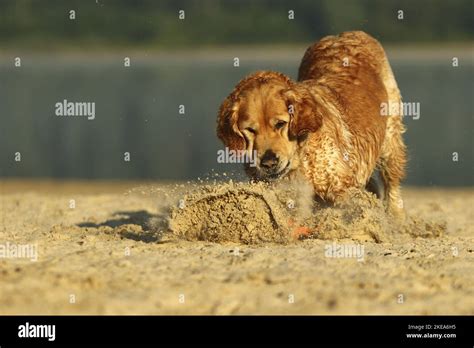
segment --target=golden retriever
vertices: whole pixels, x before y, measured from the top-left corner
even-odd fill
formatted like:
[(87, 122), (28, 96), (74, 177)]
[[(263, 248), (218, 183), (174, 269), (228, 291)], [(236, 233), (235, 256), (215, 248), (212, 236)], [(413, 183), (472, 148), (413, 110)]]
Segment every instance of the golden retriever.
[(331, 203), (343, 197), (349, 187), (363, 188), (372, 183), (371, 176), (377, 168), (382, 178), (388, 210), (398, 216), (404, 217), (400, 188), (400, 182), (404, 176), (406, 160), (405, 147), (402, 137), (404, 130), (401, 113), (385, 117), (381, 112), (382, 105), (392, 103), (400, 105), (401, 96), (385, 53), (379, 42), (364, 32), (354, 31), (326, 37), (308, 48), (299, 67), (298, 83), (278, 72), (259, 71), (243, 79), (223, 102), (218, 113), (217, 135), (228, 148), (235, 150), (257, 151), (256, 167), (246, 166), (246, 172), (252, 178), (259, 180), (271, 180), (300, 173), (311, 183), (317, 197)]

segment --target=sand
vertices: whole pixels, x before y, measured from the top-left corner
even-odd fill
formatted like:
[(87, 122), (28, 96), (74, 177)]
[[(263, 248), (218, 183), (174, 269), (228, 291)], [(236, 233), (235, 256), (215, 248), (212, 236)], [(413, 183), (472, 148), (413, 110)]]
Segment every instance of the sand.
[(164, 231), (170, 231), (179, 238), (196, 241), (231, 242), (246, 244), (277, 243), (287, 243), (304, 238), (319, 239), (350, 239), (354, 241), (365, 241), (383, 242), (408, 240), (412, 237), (440, 237), (446, 230), (446, 222), (442, 220), (437, 222), (424, 220), (409, 215), (401, 221), (387, 214), (383, 202), (369, 192), (353, 189), (349, 191), (346, 199), (334, 205), (315, 203), (310, 196), (301, 201), (301, 192), (312, 193), (311, 188), (298, 183), (284, 181), (278, 184), (250, 183), (235, 183), (231, 180), (224, 183), (204, 185), (198, 188), (190, 186), (190, 194), (176, 194), (178, 203), (172, 207), (165, 224), (158, 223), (155, 228)]
[(386, 214), (380, 201), (368, 193), (353, 190), (345, 202), (334, 207), (312, 204), (305, 186), (284, 184), (270, 188), (262, 184), (253, 185), (231, 182), (215, 185), (206, 182), (176, 184), (150, 183), (2, 181), (0, 185), (0, 245), (36, 245), (38, 261), (14, 257), (0, 258), (0, 314), (474, 314), (474, 250), (473, 217), (474, 188), (438, 189), (404, 188), (407, 218), (402, 224)]

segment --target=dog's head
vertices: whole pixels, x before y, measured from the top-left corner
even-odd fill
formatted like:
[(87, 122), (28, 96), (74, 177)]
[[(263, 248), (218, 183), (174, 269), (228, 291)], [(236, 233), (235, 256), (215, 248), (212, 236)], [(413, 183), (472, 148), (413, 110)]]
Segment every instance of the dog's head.
[(239, 82), (231, 94), (225, 99), (220, 108), (218, 118), (217, 135), (230, 150), (246, 150), (257, 154), (255, 167), (246, 166), (247, 173), (253, 178), (268, 180), (279, 178), (285, 175), (298, 166), (297, 149), (310, 132), (315, 132), (321, 127), (322, 118), (313, 97), (302, 84), (296, 84), (283, 74), (274, 72), (260, 71), (249, 76)]

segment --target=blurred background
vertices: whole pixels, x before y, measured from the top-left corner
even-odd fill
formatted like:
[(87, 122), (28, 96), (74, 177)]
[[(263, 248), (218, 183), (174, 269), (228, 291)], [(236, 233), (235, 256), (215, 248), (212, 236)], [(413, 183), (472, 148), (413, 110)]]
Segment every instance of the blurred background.
[[(364, 30), (379, 40), (386, 49), (405, 102), (419, 102), (421, 107), (420, 119), (404, 118), (407, 129), (405, 138), (409, 151), (407, 185), (469, 186), (473, 184), (473, 167), (474, 25), (472, 0), (383, 1), (369, 0), (222, 1), (214, 0), (191, 1), (105, 0), (76, 1), (0, 0), (0, 176), (12, 178), (185, 180), (205, 176), (212, 171), (241, 173), (240, 166), (217, 164), (217, 152), (222, 146), (214, 133), (218, 106), (242, 77), (258, 69), (277, 70), (296, 78), (298, 66), (306, 47), (324, 36), (351, 30)], [(55, 115), (55, 104), (64, 100), (96, 103), (95, 120), (82, 117), (59, 117)], [(130, 152), (130, 162), (124, 161), (124, 152)], [(126, 57), (130, 58), (130, 68), (123, 65)], [(234, 57), (239, 57), (239, 67), (234, 66)], [(21, 67), (15, 66), (16, 58), (21, 58)], [(16, 152), (21, 153), (21, 161), (15, 161)], [(294, 11), (294, 19), (288, 19), (289, 11)], [(184, 10), (184, 19), (179, 18), (179, 10)], [(184, 115), (179, 112), (180, 105), (184, 105)], [(458, 66), (453, 66), (453, 58), (457, 58)], [(72, 10), (76, 19), (70, 19)]]

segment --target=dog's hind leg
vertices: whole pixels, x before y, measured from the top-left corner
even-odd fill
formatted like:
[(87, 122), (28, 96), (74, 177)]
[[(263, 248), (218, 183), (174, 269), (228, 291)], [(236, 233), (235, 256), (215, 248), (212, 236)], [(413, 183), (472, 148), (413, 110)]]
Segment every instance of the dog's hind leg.
[(405, 175), (406, 157), (406, 147), (403, 140), (402, 134), (406, 131), (402, 121), (403, 113), (403, 109), (401, 106), (401, 96), (394, 76), (386, 57), (384, 57), (384, 61), (382, 65), (380, 74), (386, 87), (389, 103), (396, 103), (398, 106), (398, 113), (380, 117), (388, 117), (386, 132), (381, 155), (379, 166), (385, 189), (385, 195), (388, 211), (397, 217), (404, 219), (405, 215), (401, 193), (400, 184)]

